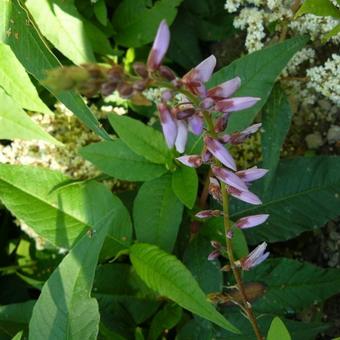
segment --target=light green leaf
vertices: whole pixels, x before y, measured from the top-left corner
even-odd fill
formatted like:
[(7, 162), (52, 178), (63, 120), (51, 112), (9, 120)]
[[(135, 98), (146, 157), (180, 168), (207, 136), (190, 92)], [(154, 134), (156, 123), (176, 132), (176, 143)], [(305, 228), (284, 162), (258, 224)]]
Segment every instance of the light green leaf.
[(23, 331), (21, 331), (17, 333), (12, 339), (13, 340), (18, 340), (22, 339), (23, 333)]
[(98, 333), (100, 316), (98, 306), (96, 299), (90, 297), (92, 287), (99, 254), (113, 217), (113, 211), (109, 211), (98, 220), (94, 226), (97, 231), (93, 238), (85, 234), (71, 250), (46, 282), (34, 307), (32, 316), (29, 327), (29, 339), (34, 340), (57, 339), (64, 340), (65, 338), (74, 339), (96, 339)]
[(250, 271), (246, 272), (244, 278), (246, 282), (261, 282), (266, 285), (266, 290), (264, 295), (259, 299), (254, 302), (253, 307), (257, 312), (264, 313), (268, 313), (283, 314), (287, 312), (299, 311), (315, 303), (321, 302), (333, 295), (338, 293), (340, 281), (340, 269), (322, 269), (308, 263), (302, 263), (295, 260), (281, 258), (283, 259), (272, 259), (264, 262)]
[(335, 18), (340, 19), (340, 9), (335, 6), (330, 0), (305, 0), (297, 12), (295, 16), (295, 18), (296, 18), (304, 14), (313, 14), (319, 16), (330, 16)]
[(174, 246), (176, 240), (179, 227), (182, 217), (183, 206), (174, 193), (172, 189), (170, 175), (166, 175), (144, 183), (140, 188), (134, 202), (133, 211), (133, 216), (136, 235), (137, 240), (143, 242), (147, 242), (155, 244), (164, 249), (171, 252)]
[(105, 0), (98, 0), (94, 5), (94, 12), (96, 17), (101, 24), (105, 26), (107, 25), (107, 10)]
[(190, 209), (194, 206), (197, 197), (198, 183), (198, 177), (195, 169), (188, 167), (180, 167), (172, 174), (172, 188), (174, 192), (181, 202), (185, 205)]
[(162, 164), (166, 163), (167, 158), (169, 154), (169, 151), (165, 143), (163, 135), (158, 131), (146, 125), (139, 121), (126, 116), (121, 116), (114, 114), (110, 114), (109, 120), (115, 131), (124, 143), (134, 152), (139, 155), (144, 157), (150, 161), (155, 163)]
[(77, 183), (54, 191), (54, 187), (70, 179), (58, 172), (36, 167), (1, 164), (0, 169), (0, 198), (4, 205), (16, 216), (23, 221), (41, 236), (53, 244), (62, 247), (68, 248), (72, 247), (85, 231), (91, 230), (95, 236), (95, 223), (110, 212), (113, 216), (110, 225), (108, 241), (115, 244), (111, 246), (112, 252), (126, 248), (129, 244), (132, 232), (128, 212), (119, 199), (113, 195), (105, 186), (94, 181)]
[[(26, 71), (33, 75), (40, 82), (46, 78), (46, 71), (55, 68), (62, 67), (57, 58), (54, 56), (41, 36), (37, 31), (26, 10), (19, 0), (10, 0), (8, 1), (0, 1), (0, 36), (1, 40), (10, 46), (21, 64), (25, 67)], [(70, 91), (57, 93), (50, 90), (53, 94), (89, 128), (101, 137), (105, 139), (110, 140), (109, 136), (100, 126), (99, 122), (78, 94)]]
[(75, 6), (72, 1), (54, 0), (27, 0), (26, 5), (41, 32), (59, 51), (76, 64), (81, 64), (87, 62), (94, 62), (95, 60), (91, 46), (91, 45), (85, 33), (85, 29), (81, 18)]
[(241, 87), (234, 95), (235, 97), (246, 96), (260, 97), (261, 99), (256, 105), (249, 109), (234, 113), (229, 120), (228, 131), (242, 130), (251, 124), (256, 115), (266, 102), (270, 94), (272, 88), (277, 78), (288, 62), (294, 55), (298, 51), (308, 42), (308, 37), (296, 37), (255, 52), (236, 60), (229, 65), (216, 72), (208, 84), (210, 88), (235, 77), (240, 76), (242, 82)]
[(291, 340), (291, 337), (285, 325), (279, 317), (275, 317), (272, 322), (267, 335), (267, 340), (278, 340), (276, 339), (285, 340)]
[(59, 145), (63, 145), (46, 132), (26, 114), (16, 102), (4, 92), (4, 91), (0, 86), (0, 139), (11, 139), (34, 140), (40, 140)]
[(309, 158), (299, 158), (281, 161), (274, 178), (266, 195), (264, 195), (263, 183), (253, 187), (252, 191), (256, 192), (259, 196), (264, 198), (262, 206), (252, 206), (235, 201), (231, 206), (231, 217), (234, 221), (240, 217), (264, 213), (268, 213), (270, 216), (266, 223), (260, 226), (245, 231), (247, 238), (252, 245), (264, 241), (272, 242), (286, 240), (296, 236), (307, 230), (312, 230), (322, 226), (329, 220), (338, 216), (340, 208), (340, 157), (324, 156)]
[(9, 46), (1, 42), (0, 43), (0, 86), (12, 97), (24, 108), (28, 110), (40, 112), (48, 114), (53, 114), (39, 97), (37, 92), (34, 86), (31, 82), (25, 70), (18, 60)]
[(129, 181), (146, 181), (160, 176), (167, 172), (166, 168), (163, 165), (152, 163), (143, 157), (136, 154), (132, 151), (120, 140), (116, 140), (114, 141), (106, 141), (89, 145), (80, 149), (80, 154), (86, 159), (94, 164), (99, 169), (105, 173), (116, 178)]
[(146, 244), (135, 244), (130, 249), (130, 259), (137, 273), (146, 284), (161, 295), (166, 297), (174, 301), (182, 307), (214, 323), (223, 328), (230, 330), (231, 332), (238, 333), (238, 330), (231, 324), (219, 313), (215, 309), (206, 299), (205, 295), (187, 268), (175, 257), (163, 251), (154, 245)]
[(264, 177), (265, 189), (267, 189), (272, 179), (275, 175), (276, 168), (280, 159), (280, 152), (291, 123), (292, 113), (287, 97), (278, 84), (273, 89), (273, 90), (269, 99), (263, 111), (262, 118), (262, 132), (261, 137), (263, 161), (262, 163), (262, 167), (269, 170), (269, 173)]
[(334, 36), (335, 36), (340, 33), (340, 24), (337, 25), (331, 30), (326, 34), (324, 36), (322, 39), (322, 43), (325, 43)]
[(177, 14), (177, 8), (183, 0), (160, 0), (155, 2), (153, 6), (149, 6), (150, 3), (146, 0), (123, 0), (117, 8), (114, 14), (113, 21), (113, 25), (117, 33), (116, 37), (117, 44), (128, 47), (139, 47), (148, 43), (154, 39), (158, 26), (164, 18), (170, 26)]

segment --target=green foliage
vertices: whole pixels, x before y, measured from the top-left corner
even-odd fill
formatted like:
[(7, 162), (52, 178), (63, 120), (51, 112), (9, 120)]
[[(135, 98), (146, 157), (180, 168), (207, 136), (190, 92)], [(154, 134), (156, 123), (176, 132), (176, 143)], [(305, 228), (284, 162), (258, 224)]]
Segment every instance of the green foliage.
[(193, 277), (183, 264), (175, 257), (161, 250), (156, 246), (148, 244), (135, 244), (130, 249), (130, 259), (137, 273), (148, 286), (160, 294), (169, 298), (177, 303), (182, 307), (192, 312), (213, 322), (221, 327), (237, 333), (239, 331), (224, 318), (215, 309), (206, 299), (204, 294)]
[(113, 141), (107, 141), (91, 144), (81, 149), (80, 154), (86, 159), (93, 163), (97, 168), (115, 178), (130, 181), (146, 181), (163, 175), (168, 170), (162, 165), (153, 163), (141, 156), (135, 153), (120, 140)]
[(329, 156), (320, 156), (311, 158), (299, 158), (281, 161), (278, 167), (270, 189), (264, 197), (264, 191), (263, 182), (258, 185), (254, 191), (264, 198), (262, 206), (251, 206), (243, 204), (236, 204), (232, 206), (232, 212), (231, 217), (234, 221), (241, 216), (245, 216), (262, 213), (267, 213), (271, 215), (266, 223), (252, 230), (247, 230), (246, 235), (252, 245), (264, 240), (271, 242), (286, 240), (298, 235), (305, 231), (315, 229), (322, 226), (329, 220), (338, 216), (340, 204), (340, 193), (339, 189), (340, 173), (340, 158)]
[(330, 16), (335, 18), (340, 19), (340, 10), (329, 0), (305, 0), (299, 9), (295, 16), (296, 17), (306, 14), (313, 14), (319, 16)]
[(35, 140), (40, 140), (59, 145), (63, 145), (46, 132), (37, 124), (25, 113), (14, 99), (7, 95), (0, 86), (0, 123), (1, 121), (0, 130), (0, 139), (12, 139)]
[(180, 201), (186, 206), (190, 209), (194, 206), (197, 197), (198, 183), (198, 178), (195, 169), (187, 167), (180, 167), (172, 174), (172, 188), (174, 192)]
[[(33, 75), (40, 82), (46, 79), (46, 70), (54, 69), (61, 66), (60, 62), (50, 50), (30, 19), (26, 10), (21, 4), (19, 0), (0, 1), (0, 36), (1, 41), (9, 45), (19, 61), (23, 65), (27, 72)], [(71, 91), (57, 93), (50, 90), (54, 95), (88, 127), (104, 139), (110, 139), (108, 135), (99, 125), (98, 121), (80, 96)]]
[(100, 0), (95, 3), (94, 4), (94, 12), (96, 17), (101, 24), (105, 26), (107, 25), (107, 8), (105, 2), (105, 0)]
[(133, 218), (137, 241), (152, 243), (157, 245), (163, 249), (170, 251), (173, 249), (177, 236), (182, 217), (183, 206), (176, 196), (172, 189), (172, 181), (168, 174), (144, 183), (140, 188), (134, 202), (133, 211)]
[(60, 247), (69, 248), (79, 239), (84, 232), (90, 229), (94, 232), (96, 223), (104, 216), (111, 215), (109, 234), (112, 247), (120, 250), (128, 246), (131, 236), (131, 226), (128, 213), (118, 198), (113, 195), (102, 185), (93, 181), (74, 184), (57, 190), (53, 190), (55, 186), (68, 180), (69, 178), (55, 171), (27, 166), (18, 166), (1, 164), (0, 169), (0, 198), (9, 210), (33, 229), (38, 234), (53, 244)]
[(96, 222), (95, 227), (97, 231), (94, 236), (84, 235), (64, 259), (45, 284), (37, 301), (34, 307), (29, 330), (29, 339), (35, 340), (51, 338), (56, 339), (65, 339), (66, 336), (72, 339), (96, 339), (99, 326), (99, 313), (98, 304), (95, 299), (90, 297), (96, 266), (101, 248), (106, 236), (113, 215), (113, 211), (106, 215)]
[(253, 107), (238, 113), (232, 114), (228, 127), (229, 132), (246, 128), (252, 122), (256, 115), (266, 102), (269, 96), (273, 86), (278, 76), (291, 58), (305, 45), (308, 40), (306, 37), (296, 37), (280, 43), (275, 44), (271, 46), (250, 54), (237, 60), (215, 73), (209, 83), (210, 88), (237, 76), (241, 77), (241, 88), (235, 94), (236, 97), (241, 96), (250, 96), (262, 98), (261, 100)]
[(110, 114), (109, 119), (111, 124), (122, 141), (135, 153), (146, 158), (150, 161), (158, 164), (162, 164), (166, 163), (169, 151), (165, 143), (163, 135), (158, 131), (145, 125), (139, 121), (129, 117)]
[(291, 337), (285, 325), (279, 317), (275, 317), (272, 322), (267, 335), (267, 339), (270, 340), (282, 339), (283, 340), (291, 340)]
[(139, 47), (148, 43), (154, 39), (158, 26), (161, 20), (165, 19), (170, 26), (173, 21), (177, 13), (177, 8), (182, 1), (183, 0), (158, 0), (154, 5), (146, 0), (123, 0), (115, 11), (113, 19), (113, 25), (117, 33), (115, 37), (116, 40), (119, 45), (131, 47)]

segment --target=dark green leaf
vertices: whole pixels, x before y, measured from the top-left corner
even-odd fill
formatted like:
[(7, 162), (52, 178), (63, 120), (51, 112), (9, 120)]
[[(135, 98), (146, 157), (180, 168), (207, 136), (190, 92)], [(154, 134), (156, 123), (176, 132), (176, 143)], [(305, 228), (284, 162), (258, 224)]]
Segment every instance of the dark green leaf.
[(166, 250), (171, 252), (174, 246), (176, 240), (179, 227), (182, 217), (183, 206), (174, 193), (171, 184), (171, 176), (167, 175), (147, 182), (141, 186), (134, 202), (133, 213), (134, 223), (137, 241), (153, 243)]
[(95, 299), (90, 297), (97, 261), (111, 221), (114, 213), (110, 212), (100, 218), (95, 225), (97, 231), (95, 236), (84, 235), (63, 260), (44, 285), (38, 300), (34, 307), (29, 329), (29, 338), (33, 340), (58, 339), (65, 339), (65, 336), (71, 339), (96, 339), (99, 327), (99, 313), (98, 304)]
[(275, 317), (272, 322), (267, 335), (267, 340), (278, 340), (276, 339), (285, 340), (291, 340), (291, 337), (285, 325), (282, 320), (278, 317)]
[(115, 11), (113, 19), (113, 25), (117, 33), (116, 40), (119, 45), (130, 47), (139, 47), (148, 43), (153, 40), (160, 22), (165, 19), (170, 26), (173, 21), (177, 13), (177, 8), (182, 1), (183, 0), (160, 0), (152, 4), (146, 0), (123, 0)]
[(89, 145), (80, 149), (80, 154), (86, 159), (94, 164), (100, 170), (109, 175), (122, 180), (133, 181), (146, 181), (162, 175), (167, 171), (163, 165), (152, 163), (143, 157), (138, 155), (132, 151), (120, 140), (113, 141), (106, 141)]
[(266, 213), (270, 214), (268, 221), (262, 225), (245, 232), (247, 237), (252, 244), (258, 243), (264, 240), (271, 242), (289, 239), (300, 234), (305, 231), (314, 229), (322, 226), (329, 220), (338, 216), (340, 207), (340, 157), (324, 156), (309, 158), (299, 158), (281, 161), (266, 196), (264, 194), (263, 185), (254, 190), (260, 197), (264, 197), (262, 206), (252, 206), (238, 203), (232, 206), (232, 212), (231, 217), (234, 221), (241, 216), (247, 216), (262, 213)]
[(105, 0), (98, 0), (94, 5), (94, 12), (96, 17), (101, 24), (105, 26), (107, 25), (107, 10)]
[(198, 183), (198, 179), (197, 174), (195, 169), (188, 167), (180, 167), (172, 174), (172, 188), (174, 192), (182, 203), (190, 209), (194, 206), (197, 197)]
[(145, 125), (139, 121), (126, 116), (121, 116), (112, 114), (109, 117), (110, 122), (118, 135), (127, 146), (134, 152), (139, 155), (144, 157), (152, 162), (160, 164), (166, 163), (166, 158), (168, 157), (169, 151), (165, 143), (163, 135), (158, 131)]
[(215, 323), (221, 327), (237, 333), (239, 331), (224, 318), (215, 309), (206, 299), (206, 297), (189, 271), (177, 258), (163, 251), (154, 245), (144, 244), (135, 244), (130, 249), (130, 259), (137, 273), (148, 286), (162, 295), (174, 301), (182, 307), (190, 311)]
[(241, 87), (235, 94), (235, 96), (247, 96), (260, 97), (261, 99), (255, 106), (243, 111), (234, 113), (229, 122), (228, 131), (242, 130), (248, 126), (265, 103), (278, 76), (291, 58), (305, 45), (308, 40), (306, 37), (296, 37), (271, 46), (250, 54), (235, 61), (214, 74), (208, 85), (212, 87), (237, 76), (241, 78), (242, 83)]
[[(26, 10), (19, 0), (12, 0), (10, 1), (0, 1), (0, 39), (11, 47), (17, 58), (25, 68), (27, 72), (31, 73), (38, 81), (43, 81), (46, 77), (46, 71), (52, 69), (60, 67), (61, 65), (57, 58), (53, 55), (45, 42), (38, 33)], [(99, 123), (94, 115), (86, 105), (81, 97), (75, 93), (70, 91), (57, 93), (50, 90), (54, 95), (88, 127), (104, 139), (110, 139), (107, 133), (101, 128)]]

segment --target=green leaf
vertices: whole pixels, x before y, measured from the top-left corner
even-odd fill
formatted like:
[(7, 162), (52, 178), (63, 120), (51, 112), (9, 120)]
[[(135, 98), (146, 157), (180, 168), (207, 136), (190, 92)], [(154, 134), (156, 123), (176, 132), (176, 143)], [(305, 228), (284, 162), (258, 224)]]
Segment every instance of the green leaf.
[[(33, 75), (40, 82), (46, 79), (46, 71), (52, 69), (60, 67), (61, 65), (57, 58), (54, 56), (41, 36), (37, 31), (26, 10), (19, 0), (11, 0), (9, 1), (0, 1), (0, 40), (4, 42), (10, 46), (21, 64), (25, 67), (26, 71)], [(50, 90), (55, 96), (59, 100), (71, 111), (89, 128), (101, 137), (105, 139), (110, 140), (109, 136), (100, 126), (99, 122), (78, 94), (70, 91), (57, 93)]]
[(29, 339), (35, 340), (56, 339), (96, 339), (99, 327), (99, 313), (98, 304), (95, 299), (90, 297), (96, 266), (101, 248), (105, 239), (114, 212), (110, 211), (99, 219), (94, 226), (98, 232), (92, 238), (85, 234), (71, 250), (46, 282), (34, 307), (32, 316), (29, 327)]
[(80, 154), (86, 159), (94, 164), (100, 170), (109, 175), (122, 180), (133, 181), (146, 181), (160, 176), (167, 172), (166, 168), (163, 165), (152, 163), (143, 157), (138, 155), (132, 151), (120, 140), (116, 140), (114, 141), (106, 141), (89, 145), (80, 149)]
[(179, 227), (182, 217), (183, 206), (174, 193), (171, 184), (171, 176), (166, 175), (144, 183), (140, 188), (134, 202), (133, 211), (133, 217), (137, 241), (153, 243), (170, 252), (173, 248), (176, 240)]
[(17, 333), (12, 339), (13, 340), (21, 340), (23, 335), (23, 331), (21, 331)]
[(91, 46), (91, 45), (85, 33), (85, 28), (79, 13), (74, 5), (71, 1), (55, 0), (27, 0), (26, 5), (41, 32), (59, 51), (76, 64), (81, 64), (87, 62), (94, 62), (95, 60)]
[(137, 273), (146, 284), (152, 289), (156, 291), (161, 295), (167, 297), (191, 312), (209, 320), (221, 327), (236, 333), (239, 331), (223, 317), (215, 309), (206, 299), (205, 295), (189, 271), (176, 257), (166, 253), (154, 245), (146, 244), (135, 244), (130, 249), (130, 259)]
[(263, 111), (262, 118), (262, 133), (261, 137), (263, 161), (262, 164), (263, 168), (270, 170), (264, 179), (265, 183), (266, 190), (275, 174), (276, 169), (280, 159), (280, 151), (290, 126), (292, 115), (291, 109), (287, 97), (278, 84), (273, 89), (273, 90), (269, 99)]
[(276, 44), (245, 56), (236, 60), (229, 65), (223, 68), (214, 74), (208, 84), (210, 88), (235, 77), (240, 76), (242, 82), (241, 87), (235, 94), (236, 97), (243, 96), (247, 96), (260, 97), (261, 99), (256, 105), (249, 109), (234, 113), (229, 120), (228, 132), (244, 129), (249, 125), (266, 102), (270, 94), (272, 88), (277, 78), (288, 62), (294, 55), (298, 51), (308, 42), (308, 37), (296, 37)]
[(322, 39), (322, 43), (324, 44), (325, 43), (334, 36), (336, 36), (339, 32), (340, 34), (340, 24), (337, 25), (331, 30), (326, 34), (324, 36)]
[(305, 14), (313, 14), (319, 16), (329, 16), (333, 17), (337, 19), (340, 19), (340, 10), (329, 0), (305, 0), (295, 15), (295, 19), (296, 18)]
[(48, 114), (53, 114), (39, 97), (37, 92), (34, 86), (31, 82), (25, 70), (16, 57), (9, 46), (1, 42), (0, 43), (0, 86), (12, 97), (24, 108), (28, 110), (40, 112)]
[(96, 17), (101, 24), (105, 26), (107, 25), (107, 10), (105, 0), (98, 0), (94, 5), (94, 12)]
[(32, 312), (35, 301), (33, 300), (24, 302), (7, 305), (0, 306), (0, 326), (1, 330), (5, 330), (5, 333), (11, 336), (15, 336), (15, 334), (23, 329), (27, 328)]
[(259, 196), (264, 198), (262, 206), (252, 206), (236, 202), (231, 205), (231, 217), (234, 221), (240, 217), (263, 213), (268, 213), (270, 216), (266, 223), (258, 227), (245, 231), (247, 238), (252, 245), (264, 241), (272, 242), (286, 240), (296, 236), (307, 230), (312, 230), (322, 226), (329, 220), (338, 216), (340, 207), (340, 157), (324, 156), (309, 158), (299, 158), (281, 161), (278, 168), (270, 188), (265, 197), (263, 186), (261, 183), (252, 191), (256, 192)]
[(190, 242), (184, 254), (183, 262), (186, 266), (191, 272), (193, 276), (200, 286), (203, 291), (207, 294), (213, 292), (221, 292), (222, 290), (223, 280), (222, 273), (220, 270), (220, 266), (218, 261), (209, 261), (208, 258), (209, 253), (213, 250), (208, 239), (207, 239), (199, 235)]
[(163, 135), (158, 131), (145, 125), (139, 121), (126, 116), (122, 116), (111, 114), (109, 116), (109, 120), (115, 131), (125, 144), (134, 152), (139, 155), (144, 157), (150, 161), (155, 163), (162, 164), (166, 163), (166, 160), (169, 154), (169, 151), (165, 143)]
[(278, 340), (276, 339), (285, 340), (291, 340), (291, 337), (285, 325), (279, 317), (275, 317), (272, 322), (267, 335), (267, 340)]
[(34, 140), (40, 140), (59, 145), (63, 145), (46, 132), (26, 114), (16, 102), (4, 92), (0, 86), (0, 139), (11, 139)]
[(148, 43), (154, 39), (158, 26), (164, 18), (170, 26), (177, 14), (177, 8), (183, 0), (160, 0), (150, 6), (151, 3), (147, 0), (123, 0), (117, 8), (114, 14), (113, 21), (113, 25), (118, 34), (115, 37), (117, 44), (128, 47), (139, 47)]
[(105, 186), (94, 181), (78, 183), (56, 190), (52, 189), (69, 178), (58, 172), (36, 167), (0, 164), (0, 198), (4, 205), (16, 216), (32, 228), (41, 236), (56, 246), (70, 248), (80, 237), (83, 232), (91, 230), (95, 236), (95, 223), (110, 212), (113, 216), (110, 225), (109, 237), (112, 249), (114, 244), (118, 251), (125, 248), (129, 245), (132, 232), (128, 212), (119, 199), (113, 195)]
[(162, 333), (166, 330), (169, 330), (177, 325), (180, 320), (182, 316), (182, 309), (177, 305), (173, 303), (167, 303), (153, 318), (150, 327), (147, 340), (157, 340)]
[(267, 286), (265, 293), (261, 298), (254, 302), (253, 306), (256, 311), (262, 313), (269, 313), (282, 314), (288, 312), (300, 311), (304, 308), (316, 303), (323, 301), (333, 295), (338, 293), (340, 281), (340, 269), (322, 269), (308, 263), (302, 263), (295, 260), (281, 258), (283, 259), (274, 259), (266, 261), (245, 274), (245, 282), (261, 282)]
[(181, 202), (185, 205), (190, 209), (194, 206), (197, 197), (198, 183), (198, 177), (195, 169), (188, 167), (180, 167), (172, 174), (172, 188), (174, 192)]

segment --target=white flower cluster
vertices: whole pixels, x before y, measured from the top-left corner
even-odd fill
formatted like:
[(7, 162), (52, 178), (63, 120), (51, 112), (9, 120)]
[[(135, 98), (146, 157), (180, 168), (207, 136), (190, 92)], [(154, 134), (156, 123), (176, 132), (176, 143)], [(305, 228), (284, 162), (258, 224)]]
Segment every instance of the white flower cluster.
[(332, 54), (331, 58), (328, 59), (324, 65), (314, 67), (307, 70), (307, 75), (310, 79), (307, 85), (310, 88), (312, 88), (321, 93), (328, 98), (337, 105), (340, 106), (340, 55)]
[(315, 50), (312, 48), (303, 48), (303, 49), (297, 52), (293, 57), (285, 68), (282, 72), (281, 76), (286, 77), (290, 75), (296, 75), (298, 72), (301, 64), (308, 61), (309, 65), (310, 65), (314, 63), (316, 55)]

